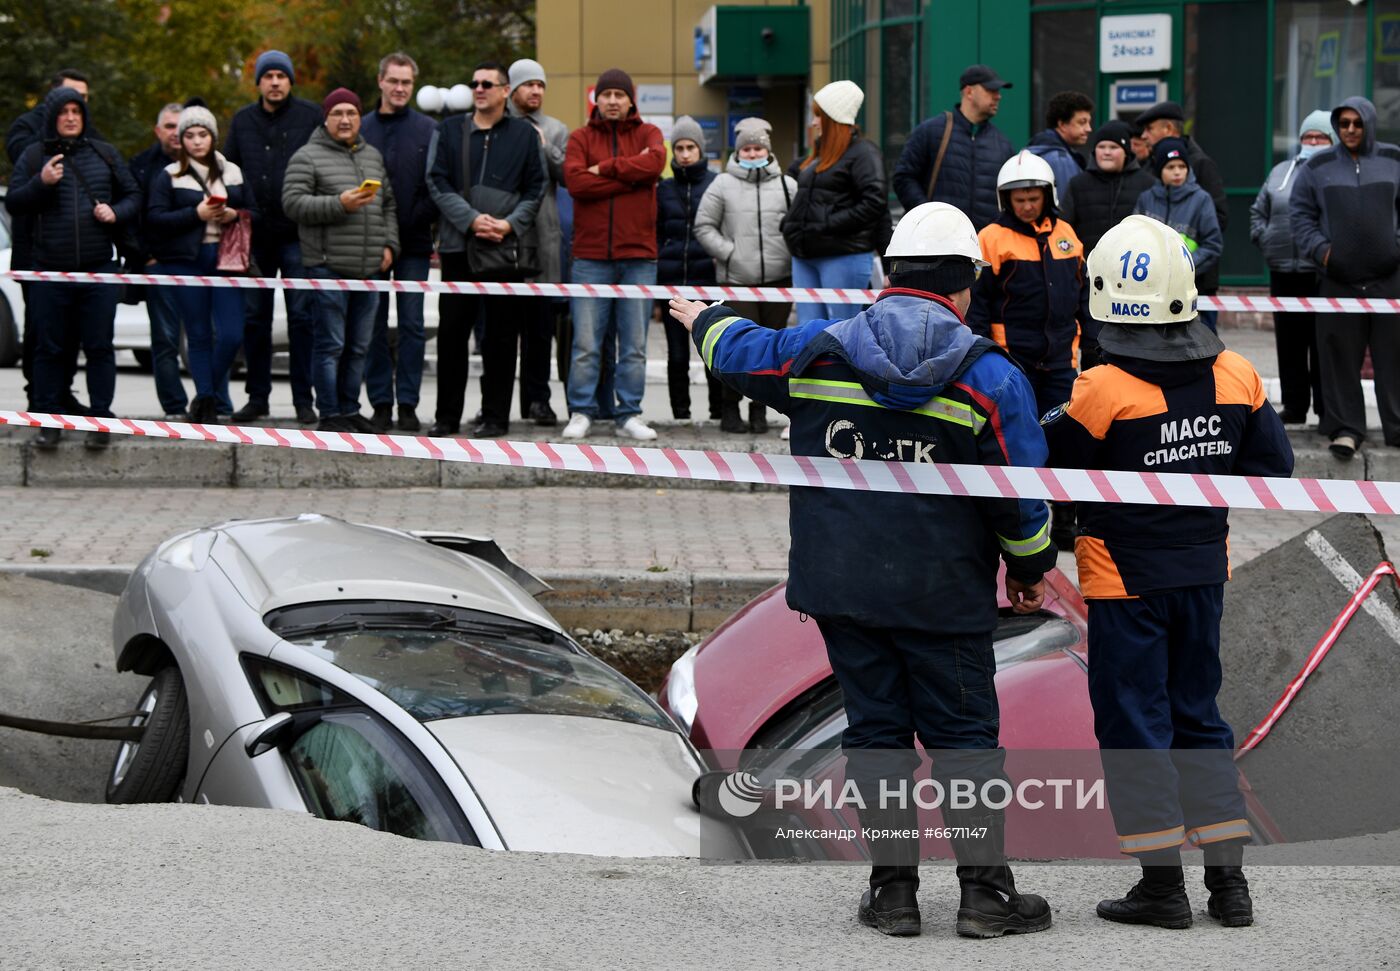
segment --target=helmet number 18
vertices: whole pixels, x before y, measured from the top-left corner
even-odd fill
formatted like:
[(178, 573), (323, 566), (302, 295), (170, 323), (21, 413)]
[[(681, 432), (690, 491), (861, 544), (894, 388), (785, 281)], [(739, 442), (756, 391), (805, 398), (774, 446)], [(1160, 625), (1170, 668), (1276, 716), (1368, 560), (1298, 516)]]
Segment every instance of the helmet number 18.
[(1125, 251), (1119, 259), (1123, 265), (1121, 278), (1127, 280), (1131, 266), (1131, 275), (1133, 280), (1139, 282), (1145, 281), (1148, 275), (1148, 269), (1150, 262), (1150, 254), (1146, 252), (1139, 252), (1134, 262), (1132, 251)]

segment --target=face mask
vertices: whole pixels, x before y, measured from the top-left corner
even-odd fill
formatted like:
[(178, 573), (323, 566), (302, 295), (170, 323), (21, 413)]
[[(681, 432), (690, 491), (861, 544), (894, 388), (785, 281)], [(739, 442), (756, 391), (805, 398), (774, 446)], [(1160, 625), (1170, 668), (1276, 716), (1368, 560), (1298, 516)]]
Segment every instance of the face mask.
[(770, 160), (767, 158), (759, 159), (739, 159), (739, 165), (745, 169), (759, 169), (767, 167)]
[(1301, 161), (1306, 161), (1318, 153), (1333, 146), (1327, 145), (1302, 145), (1299, 150), (1298, 157)]

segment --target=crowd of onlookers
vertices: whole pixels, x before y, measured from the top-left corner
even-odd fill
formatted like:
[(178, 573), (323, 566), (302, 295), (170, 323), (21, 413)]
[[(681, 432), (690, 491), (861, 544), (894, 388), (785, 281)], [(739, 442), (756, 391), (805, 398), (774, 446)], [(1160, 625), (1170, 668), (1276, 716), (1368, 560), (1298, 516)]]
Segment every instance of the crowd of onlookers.
[[(1049, 99), (1044, 128), (1019, 153), (993, 122), (1008, 83), (983, 64), (962, 72), (957, 103), (914, 128), (888, 180), (881, 151), (856, 125), (865, 95), (853, 81), (836, 80), (813, 94), (807, 156), (782, 164), (762, 117), (737, 123), (732, 154), (712, 165), (699, 124), (680, 116), (668, 136), (639, 116), (633, 79), (617, 68), (598, 77), (590, 119), (575, 132), (544, 112), (548, 76), (536, 60), (477, 64), (472, 75), (473, 110), (434, 120), (411, 107), (418, 66), (399, 52), (379, 62), (377, 104), (341, 87), (316, 104), (295, 96), (296, 68), (284, 52), (267, 50), (255, 62), (256, 101), (237, 111), (225, 129), (198, 97), (160, 109), (151, 146), (127, 162), (99, 135), (87, 110), (87, 77), (62, 70), (42, 103), (12, 124), (5, 144), (14, 166), (6, 203), (15, 220), (13, 268), (86, 271), (142, 268), (147, 274), (252, 274), (333, 280), (426, 280), (436, 252), (443, 280), (863, 288), (884, 283), (880, 258), (892, 232), (890, 190), (906, 209), (930, 200), (955, 204), (974, 221), (988, 266), (976, 284), (967, 324), (1002, 345), (1029, 376), (1045, 410), (1064, 400), (1076, 371), (1098, 361), (1097, 326), (1087, 312), (1086, 254), (1128, 213), (1147, 213), (1176, 229), (1194, 259), (1199, 294), (1216, 294), (1228, 211), (1220, 170), (1190, 135), (1182, 107), (1163, 101), (1129, 122), (1094, 123), (1092, 99), (1073, 91)], [(470, 345), (481, 352), (481, 408), (468, 427), (479, 438), (507, 434), (519, 384), (519, 417), (541, 426), (557, 425), (549, 378), (555, 365), (566, 389), (564, 438), (583, 438), (601, 420), (632, 440), (656, 437), (643, 418), (649, 300), (448, 294), (440, 297), (436, 398), (429, 434), (456, 435), (463, 429)], [(1375, 142), (1375, 108), (1357, 97), (1303, 121), (1298, 154), (1274, 169), (1251, 210), (1251, 238), (1264, 249), (1276, 296), (1400, 296), (1395, 225), (1400, 149)], [(418, 431), (425, 340), (424, 295), (396, 293), (396, 332), (388, 328), (390, 295), (330, 287), (284, 291), (292, 399), (298, 421), (328, 431)], [(145, 288), (156, 391), (167, 419), (251, 422), (270, 416), (273, 291), (173, 286)], [(1366, 433), (1358, 370), (1370, 347), (1386, 444), (1400, 444), (1395, 337), (1371, 315), (1278, 313), (1276, 327), (1285, 421), (1304, 422), (1311, 404), (1338, 455), (1351, 456)], [(120, 291), (111, 285), (27, 283), (23, 357), (31, 410), (110, 416), (116, 379), (111, 326)], [(766, 411), (710, 378), (706, 410), (725, 432), (767, 432)], [(690, 341), (664, 312), (671, 414), (691, 419)], [(737, 304), (735, 310), (769, 328), (785, 327), (794, 307), (776, 301)], [(797, 302), (796, 320), (848, 318), (858, 305)], [(240, 353), (246, 365), (246, 398), (235, 410), (228, 379)], [(72, 394), (79, 351), (86, 355), (87, 404)], [(179, 371), (182, 332), (195, 395), (189, 399)], [(54, 447), (60, 432), (43, 429), (37, 444)]]

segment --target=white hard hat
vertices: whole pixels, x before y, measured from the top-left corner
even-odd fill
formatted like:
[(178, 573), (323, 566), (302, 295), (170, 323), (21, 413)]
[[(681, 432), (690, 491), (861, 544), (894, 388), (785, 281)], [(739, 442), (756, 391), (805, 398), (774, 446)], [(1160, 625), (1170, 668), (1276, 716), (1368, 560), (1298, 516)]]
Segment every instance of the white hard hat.
[(885, 254), (885, 258), (934, 258), (942, 256), (960, 256), (968, 259), (978, 266), (987, 266), (975, 229), (967, 215), (953, 205), (942, 202), (926, 202), (906, 212), (895, 228)]
[(1194, 262), (1179, 233), (1149, 216), (1136, 214), (1129, 216), (1105, 233), (1088, 258), (1091, 315), (1096, 321), (1129, 325), (1157, 325), (1189, 322), (1197, 316), (1197, 293)]
[(1028, 150), (1022, 150), (1002, 165), (997, 180), (998, 209), (1004, 211), (1008, 204), (1004, 195), (1012, 189), (1041, 187), (1049, 189), (1049, 198), (1057, 210), (1059, 206), (1054, 171), (1044, 159)]

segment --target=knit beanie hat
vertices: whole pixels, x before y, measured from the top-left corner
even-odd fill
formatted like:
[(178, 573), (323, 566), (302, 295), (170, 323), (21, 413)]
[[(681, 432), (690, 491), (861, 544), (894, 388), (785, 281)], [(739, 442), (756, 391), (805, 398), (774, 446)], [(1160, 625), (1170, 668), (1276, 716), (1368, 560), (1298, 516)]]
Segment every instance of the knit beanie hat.
[(760, 145), (771, 152), (771, 126), (764, 118), (750, 117), (741, 120), (735, 126), (735, 147), (736, 151), (750, 145)]
[(673, 122), (670, 141), (673, 146), (683, 140), (688, 140), (693, 142), (703, 150), (705, 146), (705, 140), (703, 131), (700, 126), (691, 116), (682, 115)]
[(278, 50), (268, 50), (259, 55), (255, 63), (255, 84), (260, 82), (262, 76), (269, 70), (279, 70), (285, 73), (290, 81), (295, 85), (295, 76), (291, 59), (286, 53)]
[(334, 90), (327, 95), (322, 105), (323, 117), (328, 117), (333, 108), (342, 104), (352, 104), (358, 113), (363, 113), (361, 101), (358, 95), (346, 88), (342, 87)]
[(1115, 119), (1107, 122), (1094, 132), (1089, 141), (1089, 146), (1091, 150), (1102, 142), (1111, 142), (1120, 146), (1127, 155), (1132, 156), (1131, 143), (1132, 133), (1130, 125), (1124, 121)]
[(1187, 156), (1187, 147), (1183, 140), (1172, 137), (1161, 139), (1154, 147), (1152, 153), (1152, 162), (1155, 172), (1160, 175), (1167, 163), (1171, 161), (1178, 160), (1186, 164), (1190, 169), (1190, 162)]
[(200, 106), (191, 106), (183, 109), (178, 116), (178, 133), (181, 137), (189, 127), (203, 127), (208, 130), (213, 138), (217, 141), (218, 137), (218, 128), (216, 119), (208, 108)]
[(635, 105), (636, 99), (635, 86), (630, 76), (624, 71), (618, 68), (611, 68), (601, 73), (595, 84), (595, 98), (607, 90), (617, 89), (625, 92)]
[(853, 126), (864, 100), (864, 94), (860, 87), (850, 80), (839, 80), (827, 84), (814, 95), (813, 99), (827, 117), (836, 122)]
[(509, 85), (514, 89), (530, 81), (538, 81), (543, 84), (547, 84), (546, 74), (544, 69), (540, 63), (532, 59), (522, 58), (512, 63), (508, 70)]
[(899, 257), (889, 258), (889, 281), (891, 286), (918, 290), (945, 296), (970, 288), (977, 279), (976, 267), (969, 258), (958, 256), (943, 256), (934, 258), (917, 258)]

